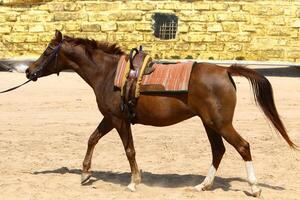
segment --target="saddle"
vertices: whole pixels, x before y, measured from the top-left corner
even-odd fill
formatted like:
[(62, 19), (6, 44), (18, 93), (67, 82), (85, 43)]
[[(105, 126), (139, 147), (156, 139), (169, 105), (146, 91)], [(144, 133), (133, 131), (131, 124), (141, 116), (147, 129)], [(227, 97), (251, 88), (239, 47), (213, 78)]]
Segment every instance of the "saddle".
[(136, 112), (135, 108), (136, 106), (137, 100), (140, 94), (140, 88), (142, 80), (143, 75), (152, 73), (155, 69), (151, 68), (151, 64), (150, 64), (152, 60), (150, 56), (145, 52), (142, 50), (142, 46), (140, 46), (139, 51), (137, 48), (133, 48), (130, 52), (128, 60), (129, 66), (129, 70), (124, 86), (121, 90), (122, 101), (121, 106), (121, 110), (127, 115), (126, 117), (133, 125), (136, 117)]
[(146, 53), (145, 53), (140, 46), (139, 50), (135, 48), (131, 50), (129, 55), (122, 55), (119, 60), (113, 86), (121, 91), (121, 103), (120, 107), (126, 118), (130, 123), (134, 124), (136, 120), (136, 106), (140, 93), (145, 94), (160, 94), (164, 93), (168, 94), (181, 93), (187, 93), (189, 84), (190, 75), (195, 62), (191, 61), (187, 62), (171, 63), (165, 63), (153, 62), (150, 56)]

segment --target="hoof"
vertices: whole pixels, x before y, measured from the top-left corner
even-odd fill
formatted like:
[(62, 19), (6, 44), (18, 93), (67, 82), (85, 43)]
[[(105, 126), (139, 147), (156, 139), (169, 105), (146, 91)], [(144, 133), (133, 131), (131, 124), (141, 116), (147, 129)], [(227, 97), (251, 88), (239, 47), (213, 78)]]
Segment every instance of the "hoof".
[(81, 176), (81, 183), (82, 185), (86, 184), (89, 180), (91, 176), (91, 173), (82, 173)]
[(258, 186), (254, 185), (253, 187), (252, 185), (252, 193), (253, 197), (260, 197), (262, 191)]
[(127, 187), (128, 190), (132, 192), (135, 192), (136, 190), (136, 184), (134, 183), (130, 183)]
[(212, 184), (209, 184), (207, 185), (203, 183), (200, 184), (195, 186), (195, 189), (198, 191), (203, 191), (210, 190), (212, 186)]

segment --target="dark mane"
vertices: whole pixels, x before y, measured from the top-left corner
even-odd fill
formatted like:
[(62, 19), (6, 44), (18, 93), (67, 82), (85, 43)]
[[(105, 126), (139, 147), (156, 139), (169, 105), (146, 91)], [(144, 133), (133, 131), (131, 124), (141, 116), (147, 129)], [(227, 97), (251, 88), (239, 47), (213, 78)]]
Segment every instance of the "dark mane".
[(72, 43), (75, 45), (80, 45), (84, 46), (86, 52), (90, 57), (95, 49), (98, 49), (104, 51), (104, 52), (109, 54), (120, 55), (124, 54), (124, 53), (120, 47), (116, 44), (115, 43), (111, 44), (107, 42), (102, 42), (96, 41), (92, 39), (76, 38), (65, 36), (64, 39), (68, 42)]

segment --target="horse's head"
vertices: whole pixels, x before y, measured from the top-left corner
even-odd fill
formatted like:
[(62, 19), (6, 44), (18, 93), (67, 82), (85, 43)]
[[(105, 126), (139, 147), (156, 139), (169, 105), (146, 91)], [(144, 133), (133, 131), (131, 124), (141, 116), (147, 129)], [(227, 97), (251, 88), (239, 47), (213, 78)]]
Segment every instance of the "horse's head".
[(48, 45), (46, 49), (40, 57), (26, 69), (26, 77), (31, 80), (35, 81), (40, 77), (41, 77), (56, 73), (58, 74), (63, 68), (64, 63), (63, 62), (64, 54), (62, 50), (62, 47), (64, 43), (63, 34), (59, 31), (55, 31), (55, 36)]

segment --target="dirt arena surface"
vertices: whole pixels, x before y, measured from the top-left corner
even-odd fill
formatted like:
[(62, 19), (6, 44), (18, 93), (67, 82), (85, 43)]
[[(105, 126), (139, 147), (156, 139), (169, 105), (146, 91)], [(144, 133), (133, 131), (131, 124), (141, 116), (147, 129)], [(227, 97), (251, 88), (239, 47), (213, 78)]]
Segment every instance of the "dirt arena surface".
[[(127, 159), (117, 132), (113, 131), (100, 140), (95, 150), (92, 165), (93, 174), (90, 183), (85, 186), (80, 186), (80, 176), (82, 163), (86, 150), (88, 138), (102, 118), (96, 104), (93, 92), (85, 82), (75, 73), (62, 73), (59, 78), (54, 75), (39, 80), (35, 83), (31, 83), (15, 91), (0, 96), (0, 200), (7, 200), (47, 200), (54, 199), (61, 200), (79, 199), (92, 200), (129, 199), (133, 200), (148, 199), (166, 200), (181, 199), (198, 199), (207, 200), (224, 199), (228, 200), (255, 199), (249, 195), (250, 188), (246, 180), (246, 172), (244, 163), (236, 151), (226, 143), (226, 152), (218, 171), (212, 191), (198, 192), (193, 189), (194, 185), (198, 184), (204, 179), (211, 162), (211, 153), (209, 143), (201, 121), (196, 117), (173, 126), (161, 128), (137, 125), (133, 126), (133, 135), (137, 154), (136, 158), (139, 166), (142, 171), (142, 183), (137, 188), (137, 192), (133, 193), (126, 190), (126, 186), (130, 181), (130, 171)], [(250, 87), (246, 79), (242, 78), (234, 78), (237, 85), (238, 102), (234, 119), (234, 124), (239, 133), (250, 143), (257, 177), (263, 191), (261, 199), (274, 200), (284, 200), (300, 199), (300, 152), (292, 151), (285, 142), (268, 124), (262, 112), (255, 106)], [(296, 144), (300, 145), (300, 79), (296, 77), (273, 77), (268, 77), (273, 86), (277, 107), (291, 138)], [(8, 88), (24, 81), (25, 74), (0, 72), (0, 90)]]

